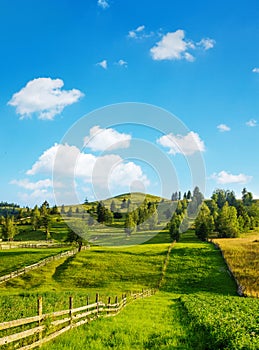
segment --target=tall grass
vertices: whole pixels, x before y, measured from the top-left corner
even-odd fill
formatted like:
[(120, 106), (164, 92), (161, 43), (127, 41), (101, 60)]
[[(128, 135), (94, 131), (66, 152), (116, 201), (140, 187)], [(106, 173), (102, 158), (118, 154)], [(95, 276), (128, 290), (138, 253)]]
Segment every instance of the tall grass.
[(244, 235), (240, 238), (228, 239), (215, 239), (214, 242), (218, 244), (224, 255), (231, 269), (242, 288), (245, 295), (255, 297), (259, 297), (259, 280), (258, 276), (259, 270), (259, 232), (255, 232), (252, 234), (248, 234)]

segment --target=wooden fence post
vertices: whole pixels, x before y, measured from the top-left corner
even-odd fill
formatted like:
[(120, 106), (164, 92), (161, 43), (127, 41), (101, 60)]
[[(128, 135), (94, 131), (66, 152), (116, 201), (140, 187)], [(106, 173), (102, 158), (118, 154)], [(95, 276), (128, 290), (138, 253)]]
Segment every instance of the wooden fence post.
[(72, 313), (73, 305), (73, 298), (71, 295), (69, 298), (69, 316), (70, 320), (69, 322), (70, 326), (72, 326), (73, 320), (73, 311)]
[(99, 308), (99, 295), (100, 294), (96, 293), (96, 308), (97, 312), (96, 313), (98, 318)]
[[(116, 296), (115, 298), (116, 310), (118, 306), (118, 296)], [(117, 310), (116, 311), (117, 313)]]
[(110, 310), (111, 297), (108, 297), (107, 310), (108, 308), (107, 313), (108, 315), (110, 312), (109, 308)]
[(89, 295), (87, 295), (87, 305), (89, 305)]
[[(38, 322), (38, 326), (42, 325), (41, 324), (42, 318), (43, 309), (42, 304), (42, 296), (39, 296), (38, 299), (38, 306), (37, 304), (38, 312), (39, 319)], [(42, 331), (40, 331), (38, 335), (38, 340), (41, 341), (42, 339)]]

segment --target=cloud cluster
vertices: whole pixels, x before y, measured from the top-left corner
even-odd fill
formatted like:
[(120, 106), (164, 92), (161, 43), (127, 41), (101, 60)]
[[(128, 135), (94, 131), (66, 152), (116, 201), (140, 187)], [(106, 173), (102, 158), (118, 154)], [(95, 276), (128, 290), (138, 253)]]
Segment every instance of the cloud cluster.
[(110, 7), (110, 6), (107, 0), (98, 0), (97, 3), (97, 5), (103, 9), (106, 9)]
[(219, 184), (227, 184), (234, 183), (245, 184), (251, 180), (252, 178), (252, 177), (241, 173), (237, 175), (235, 175), (223, 170), (222, 172), (212, 174), (211, 177), (213, 179)]
[(182, 154), (188, 156), (193, 154), (197, 152), (204, 152), (205, 150), (205, 145), (198, 134), (192, 131), (185, 135), (175, 135), (171, 133), (167, 135), (164, 135), (157, 140), (157, 143), (163, 146), (164, 147), (169, 148), (169, 154)]
[[(104, 187), (109, 182), (117, 186), (129, 186), (132, 181), (144, 181), (146, 185), (149, 181), (143, 173), (141, 167), (132, 162), (128, 162), (123, 159), (119, 155), (111, 154), (97, 157), (91, 154), (81, 152), (76, 146), (71, 146), (67, 144), (56, 144), (45, 151), (27, 172), (27, 175), (37, 175), (46, 174), (51, 175), (53, 172), (61, 178), (79, 178), (88, 183), (93, 183)], [(15, 184), (24, 184), (31, 187), (34, 186), (23, 180), (23, 182), (12, 182)]]
[(100, 126), (95, 126), (90, 129), (89, 137), (87, 135), (84, 139), (84, 146), (91, 149), (93, 151), (97, 151), (114, 150), (120, 148), (128, 148), (130, 145), (131, 135), (123, 133), (120, 133), (114, 129), (111, 128), (105, 129), (100, 128)]
[(128, 36), (130, 38), (136, 39), (137, 38), (141, 38), (143, 36), (143, 32), (145, 28), (145, 26), (143, 25), (141, 25), (136, 28), (136, 29), (129, 31)]
[(217, 127), (220, 132), (226, 132), (231, 130), (231, 128), (225, 124), (219, 124)]
[(215, 44), (215, 40), (209, 38), (205, 38), (201, 39), (198, 43), (185, 39), (185, 31), (180, 29), (174, 32), (169, 32), (163, 36), (161, 40), (154, 45), (150, 50), (151, 55), (154, 60), (180, 60), (184, 59), (191, 62), (195, 60), (195, 58), (191, 52), (190, 54), (190, 50), (196, 50), (199, 48), (206, 50), (213, 48)]
[(19, 92), (14, 94), (8, 104), (15, 107), (17, 114), (19, 114), (21, 119), (32, 116), (33, 113), (37, 114), (39, 119), (48, 120), (52, 120), (56, 115), (61, 113), (65, 107), (78, 101), (78, 100), (85, 95), (80, 91), (76, 89), (68, 90), (61, 90), (65, 83), (60, 79), (42, 78), (38, 78), (28, 82)]
[(257, 73), (259, 73), (259, 68), (255, 67), (256, 68), (253, 68), (252, 72)]
[(106, 70), (108, 68), (108, 64), (107, 60), (103, 60), (97, 63), (96, 64), (96, 65), (101, 67), (102, 68)]
[(250, 119), (250, 120), (246, 122), (246, 125), (250, 127), (254, 127), (257, 126), (257, 121), (254, 119)]

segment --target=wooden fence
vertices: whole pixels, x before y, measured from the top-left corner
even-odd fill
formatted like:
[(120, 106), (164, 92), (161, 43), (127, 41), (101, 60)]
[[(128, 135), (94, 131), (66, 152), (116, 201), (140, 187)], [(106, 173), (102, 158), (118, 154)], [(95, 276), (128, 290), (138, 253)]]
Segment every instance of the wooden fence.
[[(39, 261), (40, 262), (24, 267), (12, 272), (11, 273), (0, 277), (0, 284), (5, 282), (13, 278), (15, 278), (24, 274), (30, 271), (40, 267), (44, 266), (50, 262), (60, 259), (60, 258), (72, 256), (76, 254), (78, 251), (78, 249), (79, 248), (68, 251), (59, 253), (59, 254), (52, 256), (49, 257)], [(86, 247), (82, 247), (81, 250), (86, 249), (88, 248)]]
[[(88, 298), (85, 306), (74, 308), (73, 305), (73, 297), (69, 297), (69, 308), (65, 310), (44, 314), (43, 315), (42, 298), (38, 297), (38, 315), (31, 317), (23, 318), (11, 321), (0, 323), (0, 332), (8, 331), (8, 334), (0, 338), (0, 347), (4, 345), (6, 349), (28, 350), (38, 347), (47, 342), (55, 338), (65, 332), (71, 329), (90, 322), (100, 317), (107, 317), (114, 316), (120, 312), (125, 306), (136, 299), (141, 298), (148, 297), (155, 294), (155, 290), (143, 290), (139, 293), (131, 293), (129, 296), (123, 295), (119, 302), (116, 295), (114, 303), (111, 303), (111, 298), (109, 297), (106, 304), (99, 300), (99, 294), (96, 294), (96, 299), (94, 303), (90, 304)], [(24, 330), (21, 329), (17, 331), (17, 327), (27, 328)], [(9, 334), (14, 330), (14, 333)]]

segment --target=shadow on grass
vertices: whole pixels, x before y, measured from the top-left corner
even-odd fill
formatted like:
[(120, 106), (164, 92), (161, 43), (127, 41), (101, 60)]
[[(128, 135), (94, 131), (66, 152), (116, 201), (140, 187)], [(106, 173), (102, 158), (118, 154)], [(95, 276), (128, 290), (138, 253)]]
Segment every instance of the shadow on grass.
[(62, 275), (69, 267), (69, 266), (71, 263), (75, 258), (75, 256), (70, 256), (72, 257), (69, 257), (60, 265), (56, 268), (55, 272), (52, 277), (56, 282), (62, 282)]

